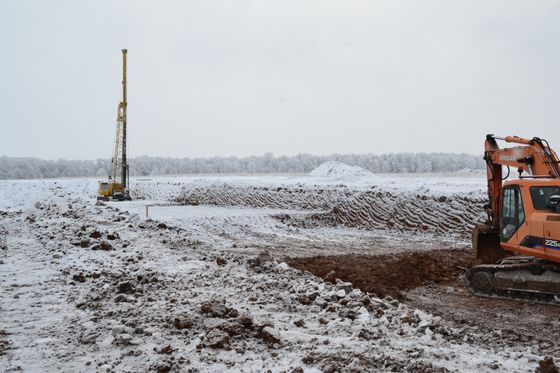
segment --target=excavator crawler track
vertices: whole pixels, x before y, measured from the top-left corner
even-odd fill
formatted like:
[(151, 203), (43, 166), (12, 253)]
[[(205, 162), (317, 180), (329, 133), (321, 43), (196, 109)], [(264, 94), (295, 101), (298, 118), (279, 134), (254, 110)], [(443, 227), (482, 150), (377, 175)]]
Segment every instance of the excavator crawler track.
[(497, 265), (479, 265), (468, 270), (465, 277), (466, 285), (470, 291), (479, 296), (491, 298), (497, 298), (518, 300), (560, 305), (560, 266), (544, 260), (528, 257), (509, 257), (499, 261)]

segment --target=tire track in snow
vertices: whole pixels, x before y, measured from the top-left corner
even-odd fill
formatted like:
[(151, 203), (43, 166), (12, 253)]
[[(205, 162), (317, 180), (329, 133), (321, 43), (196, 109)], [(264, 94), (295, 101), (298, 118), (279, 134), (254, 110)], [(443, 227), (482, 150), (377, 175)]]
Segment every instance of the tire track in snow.
[(267, 207), (271, 208), (312, 210), (323, 209), (325, 213), (315, 213), (303, 221), (311, 222), (315, 225), (322, 223), (328, 225), (336, 224), (367, 229), (386, 229), (407, 232), (417, 232), (437, 234), (453, 234), (467, 237), (475, 223), (485, 221), (482, 205), (486, 202), (482, 196), (472, 195), (436, 195), (380, 190), (374, 187), (370, 190), (357, 190), (342, 186), (324, 187), (301, 186), (289, 187), (247, 187), (223, 184), (203, 187), (184, 188), (179, 195), (171, 200), (181, 204), (190, 205), (239, 206), (257, 208)]
[(7, 242), (7, 250), (0, 266), (0, 327), (5, 333), (8, 347), (4, 355), (0, 355), (0, 366), (7, 371), (46, 371), (54, 371), (72, 368), (58, 359), (53, 359), (53, 352), (63, 353), (69, 350), (66, 341), (55, 336), (65, 335), (59, 331), (66, 327), (65, 316), (69, 314), (69, 306), (66, 301), (65, 286), (60, 286), (64, 281), (59, 271), (51, 267), (50, 262), (52, 258), (44, 255), (41, 243), (35, 238), (28, 225), (20, 219), (8, 229), (10, 236)]

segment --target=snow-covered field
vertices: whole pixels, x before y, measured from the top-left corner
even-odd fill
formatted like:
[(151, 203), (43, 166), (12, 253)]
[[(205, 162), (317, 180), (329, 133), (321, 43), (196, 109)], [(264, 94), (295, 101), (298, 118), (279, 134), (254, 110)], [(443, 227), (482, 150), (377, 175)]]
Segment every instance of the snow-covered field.
[(496, 370), (516, 372), (533, 371), (545, 355), (538, 345), (503, 343), (498, 333), (493, 337), (390, 298), (381, 299), (341, 281), (329, 282), (284, 264), (287, 257), (357, 253), (375, 255), (398, 252), (468, 247), (468, 238), (462, 230), (483, 217), (478, 210), (484, 198), (484, 176), (474, 173), (443, 175), (375, 175), (334, 168), (308, 176), (199, 176), (133, 179), (130, 184), (136, 200), (95, 205), (96, 179), (0, 181), (0, 365), (2, 371), (130, 371), (210, 371), (276, 372), (359, 371), (450, 371), (475, 372)]

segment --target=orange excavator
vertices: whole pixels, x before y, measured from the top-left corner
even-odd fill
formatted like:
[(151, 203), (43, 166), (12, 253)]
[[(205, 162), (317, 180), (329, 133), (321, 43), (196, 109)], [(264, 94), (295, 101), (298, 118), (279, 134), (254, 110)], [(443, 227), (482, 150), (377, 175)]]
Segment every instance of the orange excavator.
[[(468, 270), (465, 276), (467, 287), (478, 296), (520, 299), (548, 303), (560, 303), (560, 161), (555, 151), (551, 149), (547, 141), (539, 138), (526, 139), (515, 136), (501, 137), (486, 135), (484, 158), (487, 166), (488, 192), (489, 204), (485, 206), (488, 217), (486, 224), (475, 226), (472, 237), (473, 248), (476, 265)], [(518, 170), (519, 178), (506, 180), (512, 168)], [(497, 140), (517, 145), (509, 148), (499, 148)], [(502, 175), (506, 169), (508, 174)]]

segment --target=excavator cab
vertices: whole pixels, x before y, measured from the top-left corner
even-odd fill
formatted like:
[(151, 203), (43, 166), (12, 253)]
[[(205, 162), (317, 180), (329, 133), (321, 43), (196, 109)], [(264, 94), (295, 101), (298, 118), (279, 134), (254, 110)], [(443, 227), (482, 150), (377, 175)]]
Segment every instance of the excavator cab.
[[(542, 259), (560, 262), (560, 251), (548, 252), (545, 248), (547, 239), (560, 239), (560, 216), (558, 216), (560, 199), (560, 180), (550, 179), (520, 179), (505, 182), (501, 192), (500, 201), (501, 209), (498, 215), (499, 223), (498, 228), (494, 230), (494, 234), (499, 236), (499, 242), (494, 241), (497, 246), (493, 248), (485, 248), (485, 250), (494, 251), (499, 254), (497, 259), (515, 254), (535, 257)], [(490, 259), (484, 264), (493, 264)]]
[(502, 211), (500, 225), (500, 241), (505, 242), (509, 241), (522, 225), (525, 221), (525, 214), (522, 196), (519, 186), (514, 185), (503, 188)]
[(108, 197), (113, 194), (113, 183), (107, 182), (99, 182), (98, 196), (101, 197)]
[(104, 201), (114, 200), (118, 201), (129, 200), (131, 199), (127, 189), (121, 183), (108, 182), (99, 182), (98, 195), (97, 199)]

